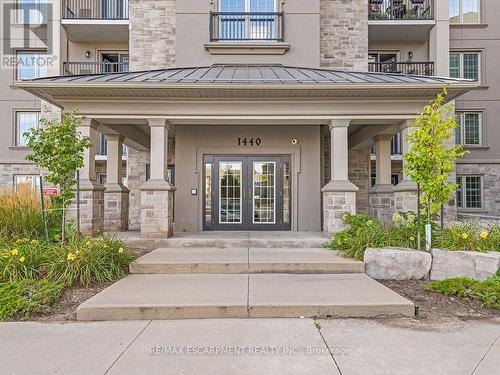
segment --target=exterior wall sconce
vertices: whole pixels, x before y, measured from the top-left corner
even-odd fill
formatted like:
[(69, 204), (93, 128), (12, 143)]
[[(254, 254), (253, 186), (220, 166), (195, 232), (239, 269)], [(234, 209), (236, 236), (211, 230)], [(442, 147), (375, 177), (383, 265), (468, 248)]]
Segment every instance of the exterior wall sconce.
[(412, 50), (409, 50), (408, 55), (408, 60), (411, 61), (412, 61), (413, 58), (413, 54)]
[(91, 56), (91, 51), (89, 50), (88, 49), (85, 53), (85, 57), (88, 58), (92, 57)]

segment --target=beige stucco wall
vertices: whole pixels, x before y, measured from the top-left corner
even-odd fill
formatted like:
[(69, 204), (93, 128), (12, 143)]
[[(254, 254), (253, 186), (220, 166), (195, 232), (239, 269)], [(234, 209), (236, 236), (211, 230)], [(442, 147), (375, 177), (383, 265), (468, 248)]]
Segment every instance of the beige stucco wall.
[(176, 66), (209, 65), (216, 63), (279, 63), (298, 66), (319, 67), (319, 0), (297, 0), (277, 1), (278, 9), (285, 10), (285, 43), (290, 44), (290, 50), (283, 55), (260, 55), (256, 54), (238, 55), (212, 55), (203, 47), (209, 40), (209, 10), (215, 10), (218, 2), (214, 1), (212, 6), (210, 1), (202, 0), (185, 0), (177, 2), (176, 44), (183, 47), (176, 50)]
[[(320, 125), (292, 126), (204, 126), (184, 125), (176, 127), (176, 172), (175, 215), (175, 231), (196, 231), (201, 230), (202, 222), (202, 160), (203, 154), (233, 154), (260, 155), (264, 154), (291, 155), (292, 163), (292, 230), (313, 231), (321, 231), (320, 187)], [(237, 146), (237, 137), (260, 137), (262, 141), (262, 146), (244, 147)], [(198, 189), (198, 196), (192, 196), (190, 189)], [(297, 145), (291, 145), (293, 137), (299, 141)]]

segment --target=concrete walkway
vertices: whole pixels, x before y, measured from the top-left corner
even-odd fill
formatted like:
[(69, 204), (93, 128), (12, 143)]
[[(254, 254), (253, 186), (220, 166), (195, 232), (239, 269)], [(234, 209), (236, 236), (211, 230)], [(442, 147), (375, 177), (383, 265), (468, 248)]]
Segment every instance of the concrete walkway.
[(174, 248), (194, 247), (231, 248), (240, 247), (247, 248), (251, 247), (258, 248), (314, 248), (321, 247), (330, 240), (325, 236), (323, 232), (265, 231), (253, 231), (249, 232), (239, 231), (218, 231), (187, 233), (175, 233), (173, 237), (166, 239), (149, 239), (141, 238), (140, 232), (128, 231), (129, 232), (113, 233), (122, 239), (126, 239), (130, 246), (138, 248), (150, 249), (151, 250), (163, 247)]
[(138, 259), (130, 268), (132, 274), (119, 281), (80, 305), (77, 311), (78, 320), (123, 320), (213, 318), (276, 318), (311, 317), (341, 317), (345, 318), (360, 317), (401, 316), (414, 317), (414, 304), (364, 274), (364, 263), (339, 257), (333, 251), (316, 248), (195, 248), (181, 248), (158, 249)]
[(289, 375), (299, 374), (386, 375), (424, 374), (441, 375), (495, 375), (500, 367), (500, 323), (475, 321), (431, 325), (409, 320), (404, 321), (348, 319), (330, 320), (294, 319), (229, 319), (225, 320), (197, 320), (106, 322), (55, 324), (23, 323), (0, 323), (0, 341), (2, 345), (0, 352), (0, 373), (12, 375), (79, 374), (141, 374), (238, 375), (242, 374)]

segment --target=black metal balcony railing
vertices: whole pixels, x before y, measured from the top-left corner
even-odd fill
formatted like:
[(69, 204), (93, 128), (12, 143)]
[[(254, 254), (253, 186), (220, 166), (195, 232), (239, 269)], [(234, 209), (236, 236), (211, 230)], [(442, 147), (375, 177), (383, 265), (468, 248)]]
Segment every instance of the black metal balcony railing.
[(129, 64), (125, 62), (64, 62), (63, 67), (63, 72), (65, 76), (77, 75), (96, 74), (106, 74), (124, 72), (129, 72)]
[(388, 62), (380, 63), (371, 62), (369, 65), (369, 72), (388, 73), (396, 73), (412, 75), (427, 76), (434, 76), (434, 62)]
[(125, 20), (129, 18), (129, 7), (128, 0), (63, 0), (63, 19), (100, 20)]
[(227, 41), (276, 41), (280, 42), (284, 41), (284, 16), (283, 12), (248, 12), (244, 13), (226, 12), (210, 12), (210, 42)]
[(370, 20), (432, 20), (434, 17), (434, 0), (368, 0), (368, 15)]

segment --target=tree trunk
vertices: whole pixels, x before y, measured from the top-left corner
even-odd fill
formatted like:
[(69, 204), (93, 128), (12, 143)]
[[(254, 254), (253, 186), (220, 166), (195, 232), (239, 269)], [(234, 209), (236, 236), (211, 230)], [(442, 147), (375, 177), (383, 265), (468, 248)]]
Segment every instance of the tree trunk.
[(62, 228), (61, 240), (64, 245), (65, 240), (66, 218), (66, 211), (64, 203), (62, 206)]
[(417, 232), (417, 249), (421, 251), (421, 221), (420, 194), (421, 194), (420, 189), (420, 184), (417, 184)]

